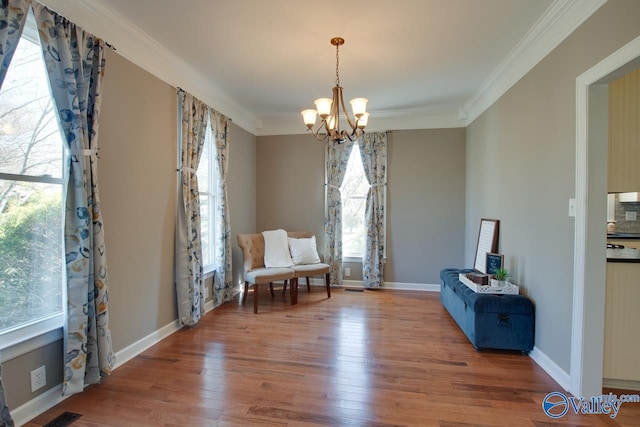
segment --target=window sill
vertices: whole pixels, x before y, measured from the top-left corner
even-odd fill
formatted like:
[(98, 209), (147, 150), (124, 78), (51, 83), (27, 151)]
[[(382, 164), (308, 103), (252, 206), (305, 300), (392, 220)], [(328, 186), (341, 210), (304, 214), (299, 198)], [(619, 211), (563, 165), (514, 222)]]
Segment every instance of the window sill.
[(4, 333), (0, 337), (0, 350), (1, 356), (0, 360), (5, 361), (13, 359), (29, 352), (33, 350), (62, 339), (62, 329), (64, 325), (64, 315), (61, 313), (34, 322)]
[(203, 267), (203, 279), (207, 279), (213, 277), (215, 273), (215, 267), (212, 265), (208, 266)]

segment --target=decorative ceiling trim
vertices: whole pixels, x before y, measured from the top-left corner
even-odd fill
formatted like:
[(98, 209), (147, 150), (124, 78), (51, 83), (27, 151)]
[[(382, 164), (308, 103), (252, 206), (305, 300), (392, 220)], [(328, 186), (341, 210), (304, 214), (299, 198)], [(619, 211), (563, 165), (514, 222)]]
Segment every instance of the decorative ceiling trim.
[[(427, 111), (413, 110), (409, 110), (381, 112), (372, 112), (365, 132), (391, 130), (427, 129), (448, 128), (454, 128), (465, 127), (465, 121), (460, 119), (459, 114), (457, 109), (443, 109), (441, 110), (431, 110)], [(255, 136), (261, 136), (304, 134), (304, 128), (301, 126), (300, 119), (297, 115), (295, 117), (291, 116), (281, 116), (261, 117), (257, 126)]]
[(545, 57), (597, 10), (608, 0), (556, 0), (545, 12), (509, 54), (469, 100), (464, 105), (461, 110), (461, 116), (466, 117), (466, 126), (470, 124), (496, 101)]
[[(87, 30), (101, 37), (116, 47), (119, 54), (172, 86), (182, 88), (231, 118), (236, 124), (255, 135), (300, 134), (305, 130), (300, 124), (298, 114), (287, 117), (258, 117), (235, 101), (222, 90), (169, 51), (126, 18), (98, 0), (39, 0)], [(545, 12), (523, 38), (469, 100), (455, 114), (448, 108), (425, 111), (389, 111), (381, 112), (371, 111), (370, 125), (380, 129), (417, 129), (467, 126), (488, 108), (608, 0), (556, 0)]]
[(231, 118), (238, 125), (255, 135), (258, 118), (240, 105), (215, 85), (136, 26), (125, 17), (97, 0), (38, 0), (88, 31), (107, 41), (117, 49), (117, 53), (172, 86), (179, 87), (192, 94), (213, 108)]

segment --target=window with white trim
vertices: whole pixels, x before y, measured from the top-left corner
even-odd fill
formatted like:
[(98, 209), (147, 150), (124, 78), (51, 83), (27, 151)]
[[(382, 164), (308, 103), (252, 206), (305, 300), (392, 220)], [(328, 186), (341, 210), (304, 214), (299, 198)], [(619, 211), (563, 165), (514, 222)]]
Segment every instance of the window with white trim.
[(213, 133), (210, 121), (206, 127), (204, 144), (197, 171), (199, 192), (201, 225), (201, 239), (203, 258), (203, 266), (205, 274), (215, 270), (215, 238), (216, 234), (214, 218), (216, 206), (216, 198), (218, 175), (218, 169), (214, 157), (214, 150), (215, 150)]
[(354, 142), (348, 163), (347, 169), (343, 183), (340, 189), (341, 193), (342, 207), (342, 235), (343, 257), (348, 257), (361, 258), (364, 253), (366, 230), (364, 221), (365, 217), (366, 199), (370, 186), (364, 172), (360, 152), (359, 145)]
[(61, 326), (63, 319), (62, 295), (64, 272), (63, 239), (63, 167), (64, 153), (62, 137), (57, 121), (54, 102), (51, 96), (34, 19), (30, 15), (26, 26), (9, 67), (0, 92), (0, 314), (0, 348), (7, 347)]

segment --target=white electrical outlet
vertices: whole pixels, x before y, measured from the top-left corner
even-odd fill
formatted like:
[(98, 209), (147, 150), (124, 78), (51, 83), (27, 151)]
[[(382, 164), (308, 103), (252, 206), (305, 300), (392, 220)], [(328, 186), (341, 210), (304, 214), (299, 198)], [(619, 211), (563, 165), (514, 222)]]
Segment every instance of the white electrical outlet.
[(30, 372), (31, 388), (31, 392), (34, 392), (39, 389), (46, 385), (46, 369), (44, 365)]
[(345, 277), (350, 277), (351, 273), (350, 269), (351, 268), (347, 267), (344, 269), (344, 273)]

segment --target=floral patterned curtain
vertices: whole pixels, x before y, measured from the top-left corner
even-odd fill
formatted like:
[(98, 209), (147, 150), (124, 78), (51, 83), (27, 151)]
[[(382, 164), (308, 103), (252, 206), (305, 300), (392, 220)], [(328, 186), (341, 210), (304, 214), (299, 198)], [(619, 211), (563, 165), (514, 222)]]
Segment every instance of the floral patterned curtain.
[(8, 68), (24, 28), (30, 3), (26, 0), (14, 0), (6, 1), (0, 1), (0, 87), (4, 79)]
[(6, 397), (4, 388), (2, 382), (1, 373), (2, 375), (2, 368), (0, 365), (0, 427), (14, 427), (14, 422), (10, 414), (9, 409), (6, 403)]
[(88, 33), (39, 3), (32, 2), (37, 23), (51, 90), (57, 109), (59, 124), (65, 136), (68, 159), (66, 174), (68, 176), (65, 221), (65, 246), (67, 289), (67, 306), (63, 394), (68, 395), (82, 391), (85, 385), (99, 382), (101, 376), (110, 374), (114, 361), (109, 324), (106, 252), (104, 238), (104, 232), (98, 188), (98, 123), (101, 101), (101, 91), (105, 65), (105, 47), (103, 41)]
[(363, 168), (370, 186), (366, 201), (365, 216), (366, 231), (364, 256), (362, 261), (363, 269), (363, 287), (368, 288), (380, 288), (383, 284), (383, 273), (385, 234), (386, 176), (387, 139), (386, 133), (376, 132), (378, 133), (366, 133), (358, 140)]
[(340, 285), (342, 282), (342, 205), (340, 189), (345, 176), (353, 142), (347, 140), (342, 143), (327, 142), (325, 146), (326, 202), (324, 252), (325, 262), (331, 266), (331, 283)]
[(219, 172), (219, 176), (216, 197), (215, 223), (216, 231), (216, 240), (215, 244), (216, 258), (215, 276), (213, 290), (214, 307), (233, 299), (231, 233), (227, 195), (227, 187), (226, 183), (228, 167), (229, 145), (228, 125), (229, 121), (227, 117), (210, 109), (210, 121), (214, 134), (214, 140), (215, 144), (214, 157)]
[[(29, 8), (29, 2), (25, 0), (0, 1), (0, 88), (2, 85), (8, 68), (22, 33)], [(0, 426), (13, 426), (14, 424), (9, 412), (9, 409), (6, 403), (6, 398), (1, 376), (2, 369), (0, 365)]]
[(208, 108), (204, 103), (187, 93), (179, 90), (178, 95), (181, 108), (181, 145), (180, 174), (181, 184), (178, 189), (178, 214), (176, 230), (176, 287), (178, 306), (178, 314), (181, 325), (192, 326), (196, 324), (204, 313), (203, 278), (203, 267), (201, 242), (200, 209), (197, 170), (204, 143)]

